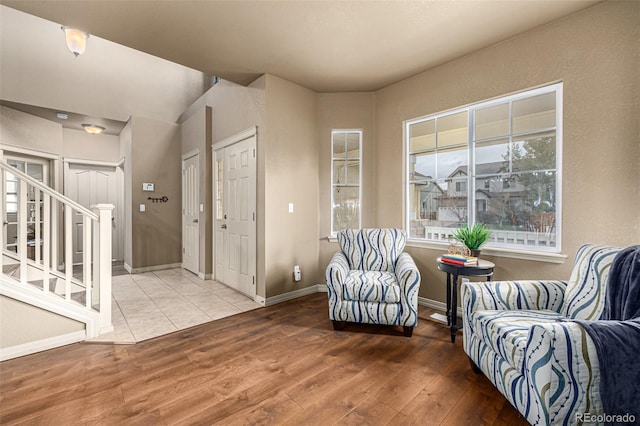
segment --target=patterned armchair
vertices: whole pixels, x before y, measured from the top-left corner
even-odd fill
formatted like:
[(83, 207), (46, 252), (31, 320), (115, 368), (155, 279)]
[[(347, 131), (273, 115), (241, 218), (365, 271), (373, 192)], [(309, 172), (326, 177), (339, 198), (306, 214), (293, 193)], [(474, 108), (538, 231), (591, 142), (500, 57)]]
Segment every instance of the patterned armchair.
[(588, 333), (576, 320), (598, 320), (603, 310), (609, 271), (614, 258), (620, 249), (586, 244), (578, 250), (570, 281), (504, 281), (465, 283), (462, 289), (464, 324), (463, 333), (465, 350), (475, 371), (484, 373), (510, 402), (530, 423), (536, 425), (575, 424), (584, 413), (603, 415), (600, 393), (600, 370), (596, 348)]
[(418, 309), (417, 301), (420, 282), (420, 274), (411, 256), (403, 252), (406, 242), (406, 232), (395, 229), (363, 229), (361, 230), (343, 230), (338, 233), (338, 240), (341, 251), (334, 254), (326, 270), (326, 279), (329, 303), (329, 316), (336, 330), (342, 329), (347, 322), (394, 325), (403, 326), (405, 336), (410, 337), (413, 331), (413, 327), (417, 325)]

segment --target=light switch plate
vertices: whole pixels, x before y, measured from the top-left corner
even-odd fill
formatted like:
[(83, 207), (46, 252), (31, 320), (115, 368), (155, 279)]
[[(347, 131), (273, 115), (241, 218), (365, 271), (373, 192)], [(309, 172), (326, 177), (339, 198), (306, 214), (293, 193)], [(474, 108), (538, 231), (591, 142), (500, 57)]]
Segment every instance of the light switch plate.
[(144, 212), (146, 211), (146, 207), (145, 204), (140, 204), (140, 212)]
[(289, 213), (293, 213), (294, 211), (294, 205), (293, 203), (289, 203), (288, 208)]

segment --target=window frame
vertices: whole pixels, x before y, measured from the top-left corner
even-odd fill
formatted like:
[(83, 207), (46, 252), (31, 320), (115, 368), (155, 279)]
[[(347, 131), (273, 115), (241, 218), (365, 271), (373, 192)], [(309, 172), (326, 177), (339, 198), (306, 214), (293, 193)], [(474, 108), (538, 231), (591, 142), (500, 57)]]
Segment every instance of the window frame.
[(340, 187), (358, 187), (358, 228), (362, 228), (362, 178), (363, 136), (363, 129), (331, 129), (330, 142), (331, 146), (330, 155), (330, 197), (331, 201), (330, 218), (330, 237), (334, 238), (337, 237), (337, 231), (334, 230), (334, 211), (335, 207), (334, 190), (338, 185), (334, 184), (334, 163), (336, 159), (334, 152), (334, 135), (339, 134), (357, 134), (358, 136), (358, 180), (358, 184), (341, 184)]
[[(474, 103), (444, 111), (407, 120), (403, 123), (404, 175), (404, 227), (408, 236), (408, 243), (413, 246), (433, 248), (441, 248), (446, 246), (448, 242), (440, 240), (411, 236), (411, 192), (410, 168), (411, 146), (411, 126), (429, 120), (435, 120), (451, 115), (466, 112), (468, 137), (467, 142), (467, 217), (470, 224), (476, 223), (476, 190), (483, 188), (476, 185), (475, 144), (496, 137), (475, 139), (475, 111), (555, 92), (555, 127), (543, 128), (517, 133), (510, 126), (508, 134), (503, 137), (513, 140), (517, 137), (548, 131), (555, 131), (555, 192), (556, 196), (555, 223), (555, 246), (533, 246), (521, 244), (487, 242), (483, 249), (487, 254), (531, 260), (540, 260), (561, 263), (567, 257), (562, 254), (562, 172), (563, 120), (563, 82), (558, 82)], [(510, 124), (514, 116), (510, 107), (508, 117)]]

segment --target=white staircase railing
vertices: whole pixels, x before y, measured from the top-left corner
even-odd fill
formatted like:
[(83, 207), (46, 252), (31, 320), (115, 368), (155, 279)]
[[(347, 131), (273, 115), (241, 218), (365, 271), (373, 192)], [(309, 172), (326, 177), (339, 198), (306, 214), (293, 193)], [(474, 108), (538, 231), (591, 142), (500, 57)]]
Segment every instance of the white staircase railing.
[[(79, 312), (78, 317), (85, 319), (87, 339), (113, 330), (111, 315), (111, 259), (112, 255), (111, 238), (111, 222), (113, 205), (103, 204), (91, 206), (94, 211), (89, 210), (3, 161), (0, 161), (0, 182), (2, 190), (2, 199), (0, 205), (0, 216), (4, 221), (0, 232), (2, 247), (0, 255), (0, 268), (5, 279), (2, 285), (18, 285), (41, 294), (33, 294), (40, 300), (46, 300), (48, 307), (52, 303), (65, 304), (70, 307), (70, 312)], [(12, 200), (7, 200), (8, 192), (12, 193)], [(62, 233), (63, 239), (57, 237)]]

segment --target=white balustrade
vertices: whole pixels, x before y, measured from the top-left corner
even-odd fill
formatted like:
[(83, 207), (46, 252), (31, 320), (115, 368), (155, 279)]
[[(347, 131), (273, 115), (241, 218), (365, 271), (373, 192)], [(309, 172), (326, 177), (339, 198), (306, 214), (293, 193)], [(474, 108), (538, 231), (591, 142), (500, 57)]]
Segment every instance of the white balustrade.
[[(554, 247), (556, 239), (555, 233), (550, 232), (528, 231), (492, 230), (488, 241), (497, 243), (519, 245), (524, 247), (531, 246)], [(424, 226), (424, 237), (426, 240), (445, 241), (453, 240), (453, 234), (457, 228)]]
[[(2, 237), (2, 252), (0, 256), (0, 268), (6, 262), (19, 262), (19, 281), (13, 277), (13, 281), (32, 290), (37, 289), (62, 303), (81, 305), (71, 297), (75, 293), (84, 293), (85, 299), (82, 307), (96, 314), (97, 320), (93, 327), (87, 326), (87, 338), (93, 337), (112, 330), (111, 317), (111, 220), (113, 205), (101, 204), (92, 207), (93, 212), (4, 162), (0, 161), (2, 196), (0, 213), (6, 215), (6, 185), (7, 177), (18, 182), (17, 212), (13, 215), (16, 222), (10, 222), (17, 232), (15, 244), (8, 238)], [(76, 259), (82, 267), (82, 274), (74, 274), (74, 237), (78, 244), (77, 249), (82, 249), (82, 257)], [(82, 230), (74, 230), (74, 217), (81, 218)], [(52, 281), (64, 283), (63, 290), (50, 285)], [(59, 230), (63, 232), (63, 248), (59, 245), (58, 236)], [(59, 264), (59, 251), (62, 255), (63, 265)], [(42, 286), (36, 285), (42, 279)], [(62, 222), (58, 221), (61, 212)], [(8, 229), (8, 224), (2, 229)], [(73, 234), (80, 231), (80, 235)]]

